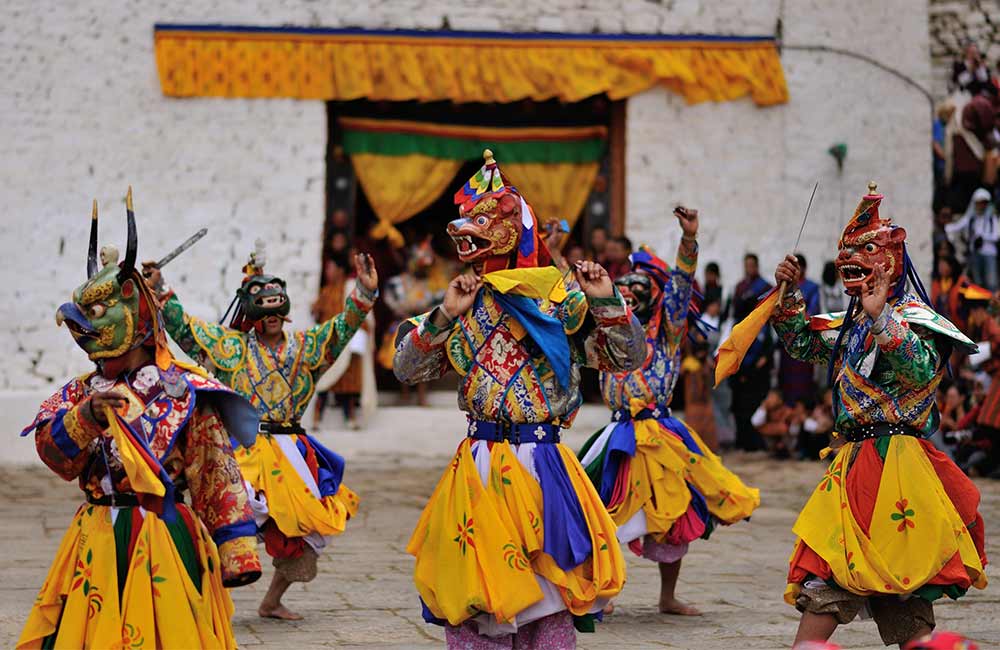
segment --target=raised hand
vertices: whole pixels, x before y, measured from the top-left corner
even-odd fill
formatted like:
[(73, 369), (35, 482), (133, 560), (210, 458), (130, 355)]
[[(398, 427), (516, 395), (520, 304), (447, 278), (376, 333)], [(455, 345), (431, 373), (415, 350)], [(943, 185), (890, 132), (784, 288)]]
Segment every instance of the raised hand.
[(778, 285), (784, 284), (786, 294), (792, 293), (797, 289), (801, 272), (797, 258), (793, 255), (789, 254), (777, 265), (775, 272), (775, 280)]
[(354, 267), (358, 280), (362, 286), (370, 292), (375, 292), (378, 287), (378, 276), (373, 259), (370, 254), (361, 253), (354, 255)]
[(599, 264), (589, 261), (577, 261), (574, 271), (577, 281), (583, 291), (588, 297), (597, 298), (609, 298), (614, 296), (614, 285), (606, 270)]
[(698, 211), (694, 209), (690, 209), (680, 205), (675, 208), (673, 213), (677, 218), (685, 237), (692, 238), (696, 237), (699, 225), (698, 215)]
[(870, 318), (874, 320), (880, 315), (886, 303), (889, 291), (890, 281), (884, 265), (879, 264), (875, 266), (873, 274), (865, 284), (862, 290), (861, 300), (863, 308)]
[(482, 280), (474, 274), (464, 274), (456, 277), (449, 284), (445, 294), (442, 306), (448, 317), (456, 318), (467, 312), (472, 306), (478, 291), (482, 285)]

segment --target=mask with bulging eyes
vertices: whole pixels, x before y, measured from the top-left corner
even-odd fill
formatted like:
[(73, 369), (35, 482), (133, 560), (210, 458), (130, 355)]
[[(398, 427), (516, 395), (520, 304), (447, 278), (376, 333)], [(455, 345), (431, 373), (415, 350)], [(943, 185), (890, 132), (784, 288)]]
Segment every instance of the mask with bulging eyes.
[(237, 291), (237, 295), (246, 320), (253, 322), (272, 315), (284, 318), (290, 311), (290, 304), (286, 291), (286, 285), (284, 281), (276, 276), (266, 275), (253, 275), (247, 279)]
[(616, 279), (615, 284), (631, 310), (641, 322), (647, 321), (652, 311), (653, 291), (653, 284), (651, 279), (647, 274), (639, 272), (631, 272)]

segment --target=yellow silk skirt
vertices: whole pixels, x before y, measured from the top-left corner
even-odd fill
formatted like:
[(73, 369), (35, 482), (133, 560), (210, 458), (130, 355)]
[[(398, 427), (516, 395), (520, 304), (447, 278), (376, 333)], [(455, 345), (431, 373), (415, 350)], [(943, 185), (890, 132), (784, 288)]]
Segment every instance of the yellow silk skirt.
[[(193, 583), (166, 523), (153, 513), (145, 513), (128, 564), (128, 571), (120, 599), (117, 566), (116, 539), (110, 507), (85, 504), (79, 509), (63, 539), (17, 644), (17, 648), (40, 648), (47, 637), (55, 633), (54, 648), (107, 648), (135, 650), (141, 648), (237, 648), (230, 621), (234, 609), (229, 594), (223, 586), (217, 549), (204, 525), (192, 514), (198, 532), (190, 541), (201, 578), (201, 592)], [(118, 517), (129, 516), (129, 510), (120, 510)]]
[[(278, 436), (260, 435), (252, 447), (239, 449), (234, 452), (244, 478), (254, 490), (266, 495), (268, 514), (286, 537), (302, 537), (314, 532), (324, 536), (338, 535), (345, 530), (347, 519), (358, 512), (359, 496), (342, 483), (335, 495), (320, 496), (316, 483), (298, 450), (282, 446)], [(295, 445), (298, 435), (279, 436)], [(290, 458), (288, 454), (297, 454), (297, 458)]]
[[(455, 626), (482, 613), (490, 613), (499, 624), (513, 621), (518, 613), (544, 598), (536, 576), (549, 580), (558, 590), (566, 609), (577, 616), (591, 612), (598, 599), (607, 599), (619, 593), (625, 582), (625, 563), (615, 537), (616, 527), (574, 454), (560, 443), (557, 448), (587, 524), (593, 553), (579, 565), (567, 571), (560, 568), (552, 557), (544, 552), (543, 498), (541, 485), (521, 462), (509, 442), (492, 443), (489, 447), (488, 475), (485, 480), (472, 453), (472, 440), (464, 439), (426, 506), (406, 549), (416, 557), (414, 578), (418, 592), (431, 613)], [(478, 453), (485, 453), (487, 446), (482, 444)]]

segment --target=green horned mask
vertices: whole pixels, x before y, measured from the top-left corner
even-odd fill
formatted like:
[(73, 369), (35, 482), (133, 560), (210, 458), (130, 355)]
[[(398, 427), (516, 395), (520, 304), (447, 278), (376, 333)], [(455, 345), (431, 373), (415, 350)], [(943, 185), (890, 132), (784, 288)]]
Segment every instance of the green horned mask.
[(88, 259), (88, 280), (72, 292), (72, 301), (61, 305), (57, 311), (56, 318), (58, 324), (66, 324), (75, 341), (93, 361), (117, 358), (142, 344), (151, 336), (151, 312), (143, 281), (135, 268), (137, 243), (136, 228), (130, 187), (126, 200), (128, 237), (125, 260), (118, 265), (118, 251), (112, 247), (105, 247), (99, 254), (104, 267), (98, 270), (97, 233), (97, 205), (95, 200), (93, 208)]

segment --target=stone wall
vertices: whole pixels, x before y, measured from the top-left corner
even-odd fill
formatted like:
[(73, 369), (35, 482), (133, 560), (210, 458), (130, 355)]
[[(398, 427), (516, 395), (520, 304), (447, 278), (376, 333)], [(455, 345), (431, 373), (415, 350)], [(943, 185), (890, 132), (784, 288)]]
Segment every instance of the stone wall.
[(996, 74), (1000, 58), (1000, 0), (929, 0), (929, 19), (930, 47), (933, 76), (932, 92), (938, 100), (946, 96), (949, 90), (953, 61), (960, 57), (966, 43), (972, 41), (978, 45), (992, 71)]
[[(325, 109), (322, 103), (278, 100), (166, 99), (160, 94), (152, 50), (152, 25), (156, 21), (455, 29), (754, 34), (773, 34), (784, 3), (784, 38), (788, 44), (823, 44), (857, 50), (889, 63), (929, 86), (926, 6), (908, 0), (827, 2), (823, 1), (595, 0), (498, 1), (376, 0), (365, 3), (318, 3), (301, 0), (217, 0), (210, 2), (64, 3), (53, 0), (17, 0), (5, 3), (5, 23), (0, 32), (0, 73), (7, 83), (0, 99), (0, 133), (6, 146), (0, 192), (6, 214), (0, 225), (10, 279), (0, 287), (0, 302), (10, 310), (0, 329), (8, 353), (0, 370), (0, 398), (19, 407), (16, 420), (35, 407), (37, 394), (88, 368), (88, 362), (53, 320), (55, 309), (83, 279), (90, 200), (96, 196), (102, 206), (101, 241), (121, 244), (124, 234), (122, 198), (129, 183), (134, 187), (142, 258), (157, 257), (204, 225), (211, 234), (165, 272), (190, 311), (208, 318), (222, 314), (241, 275), (239, 270), (257, 235), (271, 240), (272, 269), (288, 278), (296, 326), (310, 323), (307, 308), (317, 288), (324, 199)], [(670, 206), (679, 199), (704, 210), (702, 261), (720, 260), (726, 282), (736, 282), (743, 251), (759, 251), (766, 272), (791, 245), (814, 180), (823, 182), (801, 247), (815, 264), (832, 255), (836, 234), (870, 178), (876, 177), (887, 194), (886, 208), (908, 226), (920, 260), (927, 262), (930, 171), (928, 109), (920, 94), (870, 65), (840, 55), (786, 50), (782, 56), (792, 96), (788, 105), (761, 110), (748, 101), (690, 106), (663, 90), (652, 90), (629, 101), (627, 112), (627, 229), (634, 238), (667, 250), (677, 242)], [(842, 176), (825, 150), (834, 142), (846, 142), (850, 150)]]

